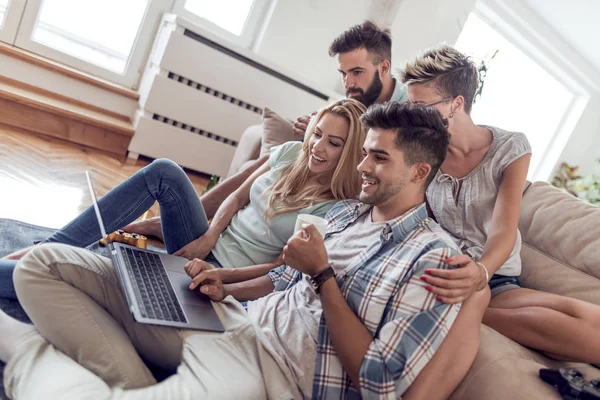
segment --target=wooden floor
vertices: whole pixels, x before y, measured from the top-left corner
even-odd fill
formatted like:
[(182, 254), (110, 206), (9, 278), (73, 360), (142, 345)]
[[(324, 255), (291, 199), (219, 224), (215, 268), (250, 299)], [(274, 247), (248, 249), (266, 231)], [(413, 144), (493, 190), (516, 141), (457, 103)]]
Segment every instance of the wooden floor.
[[(87, 168), (93, 178), (96, 195), (100, 197), (113, 187), (127, 178), (153, 160), (140, 158), (136, 163), (104, 152), (46, 136), (40, 136), (0, 124), (0, 218), (9, 218), (47, 227), (60, 228), (92, 204), (84, 173)], [(199, 193), (207, 186), (208, 176), (186, 170)], [(158, 203), (149, 212), (148, 217), (158, 215)]]

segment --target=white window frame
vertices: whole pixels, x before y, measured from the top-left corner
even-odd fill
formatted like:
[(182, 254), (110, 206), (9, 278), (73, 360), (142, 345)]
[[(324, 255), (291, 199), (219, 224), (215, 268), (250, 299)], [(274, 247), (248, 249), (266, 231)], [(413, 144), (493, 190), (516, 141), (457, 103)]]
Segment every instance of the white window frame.
[(597, 89), (597, 81), (586, 71), (577, 68), (569, 61), (579, 57), (574, 53), (569, 55), (570, 47), (544, 23), (540, 21), (539, 17), (518, 0), (514, 0), (509, 4), (492, 0), (477, 0), (473, 12), (491, 27), (502, 35), (570, 91), (573, 95), (573, 99), (568, 107), (562, 120), (552, 134), (545, 155), (532, 175), (535, 180), (548, 180), (559, 161), (560, 156), (576, 124), (589, 101), (592, 87)]
[(186, 0), (176, 0), (173, 9), (174, 13), (227, 40), (244, 48), (252, 48), (257, 37), (258, 37), (269, 8), (275, 0), (255, 0), (251, 8), (245, 25), (240, 36), (238, 36), (208, 20), (188, 11), (185, 7)]
[(0, 29), (0, 41), (7, 42), (5, 43), (13, 44), (17, 34), (21, 20), (21, 16), (25, 7), (27, 0), (10, 0), (5, 14), (4, 23)]
[(90, 74), (129, 88), (136, 88), (139, 80), (144, 61), (153, 42), (155, 33), (163, 13), (169, 11), (172, 1), (158, 0), (149, 0), (146, 11), (142, 19), (139, 30), (132, 47), (127, 64), (123, 73), (115, 72), (63, 52), (33, 40), (32, 35), (40, 13), (43, 0), (12, 0), (26, 3), (21, 22), (14, 41), (14, 45)]

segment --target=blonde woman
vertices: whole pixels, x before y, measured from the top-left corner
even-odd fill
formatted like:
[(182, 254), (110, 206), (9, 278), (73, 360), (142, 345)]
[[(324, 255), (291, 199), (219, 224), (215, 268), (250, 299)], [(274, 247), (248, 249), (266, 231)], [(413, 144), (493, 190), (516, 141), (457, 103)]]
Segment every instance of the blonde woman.
[[(319, 111), (309, 127), (309, 134), (304, 142), (289, 142), (272, 149), (269, 160), (258, 169), (234, 192), (220, 206), (210, 225), (196, 191), (184, 172), (178, 165), (168, 159), (159, 159), (142, 169), (101, 198), (99, 204), (106, 228), (110, 232), (132, 223), (158, 200), (161, 213), (161, 228), (156, 234), (164, 239), (168, 253), (192, 259), (203, 259), (218, 267), (235, 268), (263, 264), (266, 273), (293, 233), (297, 214), (311, 214), (323, 217), (338, 200), (355, 198), (360, 190), (360, 178), (356, 168), (361, 157), (361, 151), (366, 133), (358, 119), (366, 109), (360, 102), (344, 98)], [(84, 248), (101, 238), (94, 211), (92, 207), (47, 239), (43, 243), (62, 243)]]

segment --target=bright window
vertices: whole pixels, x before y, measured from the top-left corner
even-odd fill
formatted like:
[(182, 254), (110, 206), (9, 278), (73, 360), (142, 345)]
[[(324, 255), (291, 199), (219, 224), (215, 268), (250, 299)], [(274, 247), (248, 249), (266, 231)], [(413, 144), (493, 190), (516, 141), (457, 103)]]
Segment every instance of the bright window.
[(226, 30), (238, 36), (241, 35), (248, 19), (251, 10), (255, 0), (222, 0), (218, 1), (210, 0), (187, 0), (184, 5), (185, 9), (198, 16), (205, 19)]
[(171, 12), (239, 46), (250, 48), (261, 27), (265, 22), (268, 7), (275, 0), (0, 0), (0, 41), (7, 43), (100, 78), (131, 88), (136, 88), (148, 53), (164, 12)]
[(163, 13), (171, 10), (173, 0), (0, 0), (0, 21), (4, 20), (0, 30), (0, 41), (42, 56), (70, 67), (127, 87), (136, 88), (145, 58), (154, 38), (156, 30)]
[(1, 28), (4, 24), (4, 20), (7, 8), (10, 0), (0, 0), (0, 26)]
[(109, 70), (119, 73), (124, 73), (135, 40), (149, 0), (113, 0), (93, 1), (71, 0), (44, 0), (33, 32), (32, 39), (37, 42)]
[(475, 123), (495, 126), (506, 130), (523, 132), (527, 136), (532, 147), (532, 158), (529, 173), (529, 179), (536, 179), (534, 174), (553, 138), (573, 99), (573, 94), (538, 64), (533, 61), (520, 50), (476, 15), (471, 13), (456, 44), (457, 49), (472, 56), (477, 65), (482, 60), (488, 60), (497, 49), (497, 56), (489, 62), (482, 95), (473, 106), (472, 116)]
[(176, 0), (172, 11), (207, 30), (231, 42), (243, 47), (251, 47), (258, 32), (265, 22), (268, 7), (275, 0)]

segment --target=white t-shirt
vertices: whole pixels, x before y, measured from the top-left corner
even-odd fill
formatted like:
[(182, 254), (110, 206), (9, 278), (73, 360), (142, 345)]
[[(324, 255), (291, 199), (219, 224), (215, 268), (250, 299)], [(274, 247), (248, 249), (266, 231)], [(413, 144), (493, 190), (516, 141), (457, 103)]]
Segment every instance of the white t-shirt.
[[(290, 289), (272, 294), (248, 303), (248, 314), (257, 332), (258, 338), (284, 371), (289, 370), (293, 376), (289, 377), (290, 381), (296, 384), (305, 398), (311, 398), (317, 348), (318, 330), (322, 312), (321, 302), (307, 275), (303, 275), (303, 279)], [(325, 241), (329, 262), (338, 277), (344, 274), (346, 270), (361, 253), (375, 241), (379, 240), (386, 222), (371, 222), (371, 213), (367, 213), (343, 231), (329, 236)]]

